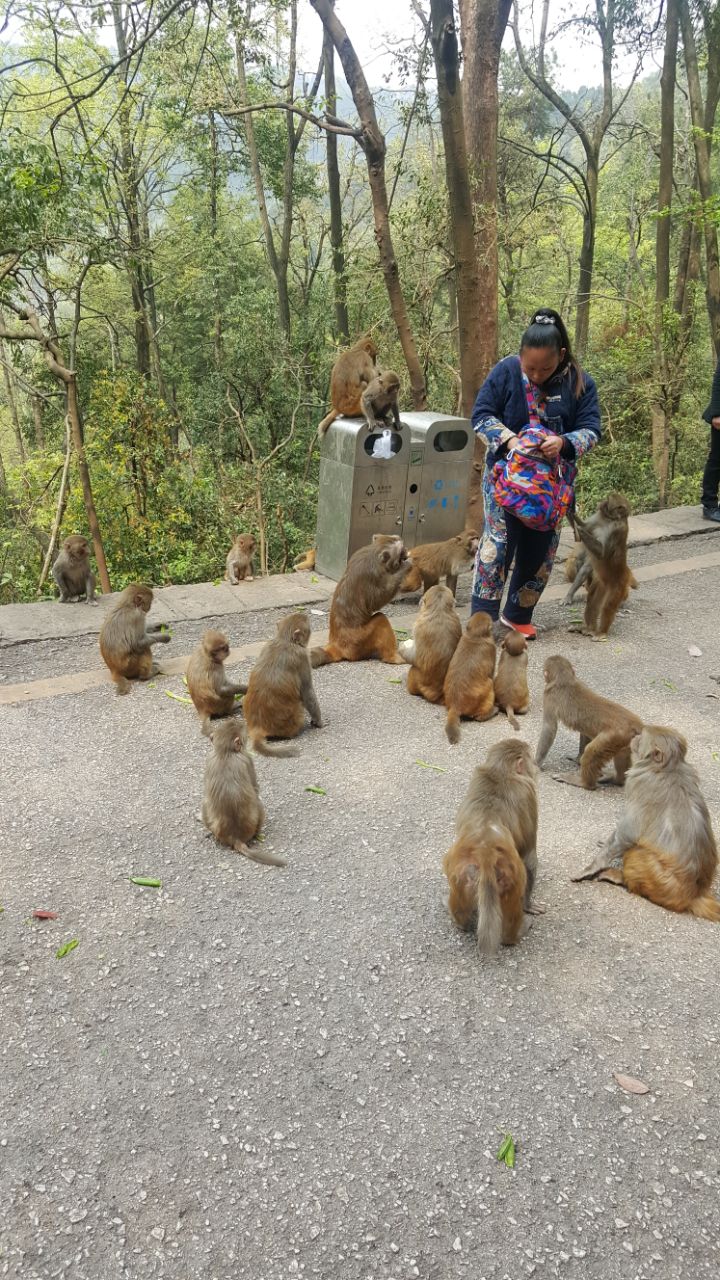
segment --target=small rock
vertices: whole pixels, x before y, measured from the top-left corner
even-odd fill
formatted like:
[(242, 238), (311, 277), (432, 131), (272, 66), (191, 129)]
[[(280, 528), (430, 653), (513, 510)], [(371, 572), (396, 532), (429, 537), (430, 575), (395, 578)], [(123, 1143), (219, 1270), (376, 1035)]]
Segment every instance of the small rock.
[(461, 1251), (462, 1247), (461, 1240), (458, 1235), (453, 1242), (453, 1250), (457, 1252)]
[(160, 1242), (164, 1240), (166, 1232), (164, 1228), (159, 1226), (152, 1229), (151, 1234), (152, 1237)]

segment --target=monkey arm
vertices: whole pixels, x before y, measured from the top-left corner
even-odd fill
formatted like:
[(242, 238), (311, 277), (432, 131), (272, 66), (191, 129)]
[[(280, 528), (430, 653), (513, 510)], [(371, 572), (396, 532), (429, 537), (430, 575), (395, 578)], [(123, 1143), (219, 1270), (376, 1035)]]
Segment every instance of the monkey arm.
[(549, 751), (552, 746), (556, 736), (558, 724), (557, 718), (546, 710), (544, 713), (542, 729), (535, 756), (535, 762), (540, 768), (544, 762)]
[(370, 429), (374, 429), (379, 425), (375, 415), (372, 395), (369, 392), (369, 387), (365, 387), (361, 396), (361, 408)]
[(247, 693), (247, 683), (236, 683), (224, 680), (217, 690), (219, 696), (227, 696)]
[(153, 645), (160, 643), (169, 643), (171, 638), (168, 632), (155, 634), (146, 630), (133, 647), (136, 652), (150, 651)]
[(573, 603), (576, 593), (585, 583), (589, 577), (592, 571), (592, 567), (590, 561), (585, 559), (578, 570), (574, 580), (563, 602), (566, 606)]
[(605, 548), (604, 541), (598, 538), (588, 522), (586, 525), (576, 513), (575, 517), (574, 526), (578, 533), (581, 541), (588, 549), (591, 553), (601, 559), (605, 553)]
[(303, 678), (301, 685), (301, 699), (305, 708), (310, 716), (311, 724), (316, 727), (322, 727), (322, 716), (321, 711), (313, 685), (310, 671), (308, 671), (307, 677)]
[(635, 819), (632, 809), (628, 807), (619, 819), (617, 826), (608, 842), (607, 849), (608, 861), (619, 859), (640, 839), (641, 834), (638, 824)]

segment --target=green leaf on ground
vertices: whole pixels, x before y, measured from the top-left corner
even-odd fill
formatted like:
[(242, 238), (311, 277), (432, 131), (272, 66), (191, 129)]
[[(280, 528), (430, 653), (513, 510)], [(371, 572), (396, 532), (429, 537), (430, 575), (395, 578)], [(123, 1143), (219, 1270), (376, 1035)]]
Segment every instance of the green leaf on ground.
[(508, 1168), (514, 1168), (516, 1150), (514, 1140), (511, 1135), (507, 1134), (496, 1155), (496, 1159), (500, 1162), (504, 1163)]
[(79, 939), (73, 939), (60, 946), (56, 952), (56, 958), (62, 958), (77, 947), (79, 944)]
[(192, 701), (190, 698), (186, 698), (169, 690), (165, 690), (165, 695), (173, 700), (177, 701), (183, 704), (192, 705)]
[(442, 773), (446, 773), (447, 769), (440, 766), (420, 760), (416, 760), (414, 763), (420, 767), (436, 771)]
[(131, 882), (137, 885), (145, 887), (159, 888), (162, 887), (162, 881), (156, 878), (140, 876), (130, 876), (129, 878)]
[(309, 785), (304, 788), (305, 791), (321, 795), (325, 795), (328, 793), (323, 788), (316, 786)]
[(397, 685), (401, 685), (404, 681), (400, 678), (388, 678), (386, 682)]

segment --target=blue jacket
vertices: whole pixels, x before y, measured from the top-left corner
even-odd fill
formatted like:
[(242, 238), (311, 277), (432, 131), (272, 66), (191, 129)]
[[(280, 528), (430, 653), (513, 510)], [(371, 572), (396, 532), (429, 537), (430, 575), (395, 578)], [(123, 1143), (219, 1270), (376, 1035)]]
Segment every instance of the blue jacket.
[[(508, 439), (528, 425), (528, 409), (519, 356), (511, 355), (502, 360), (491, 370), (479, 391), (471, 415), (474, 431), (484, 439), (487, 447), (486, 462), (489, 468), (504, 453)], [(570, 370), (550, 378), (543, 388), (546, 395), (546, 425), (563, 438), (562, 456), (573, 463), (597, 443), (601, 434), (600, 411), (595, 381), (585, 372), (585, 391), (576, 398), (574, 372)]]
[(711, 392), (710, 403), (702, 416), (707, 423), (711, 424), (713, 417), (720, 417), (720, 359), (718, 361), (713, 380)]

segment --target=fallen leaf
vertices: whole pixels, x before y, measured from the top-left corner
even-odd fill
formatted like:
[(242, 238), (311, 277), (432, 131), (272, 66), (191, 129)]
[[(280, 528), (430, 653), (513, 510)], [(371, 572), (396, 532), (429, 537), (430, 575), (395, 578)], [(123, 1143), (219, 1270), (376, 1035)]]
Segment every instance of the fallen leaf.
[(322, 795), (326, 795), (327, 793), (324, 789), (317, 786), (307, 786), (303, 789), (307, 792), (310, 792), (316, 794)]
[(319, 580), (317, 576), (313, 575), (311, 577), (311, 582), (316, 584)]
[(400, 678), (388, 678), (387, 682), (393, 684), (397, 685), (401, 685), (404, 681)]
[(509, 1168), (514, 1168), (515, 1162), (515, 1152), (516, 1150), (514, 1140), (511, 1135), (507, 1134), (496, 1155), (496, 1159), (504, 1164)]
[(187, 689), (188, 685), (186, 674), (182, 676), (182, 681), (185, 687), (186, 687)]
[(414, 763), (423, 768), (433, 770), (442, 773), (446, 773), (448, 769), (420, 760), (416, 760)]
[(51, 910), (37, 909), (32, 912), (32, 917), (39, 920), (55, 920), (59, 918), (57, 913)]
[(134, 884), (144, 887), (149, 887), (158, 888), (162, 887), (162, 882), (160, 879), (140, 876), (130, 876), (129, 879)]
[(702, 650), (695, 645), (689, 645), (688, 648), (688, 654), (693, 657), (702, 657)]
[(639, 1079), (614, 1072), (613, 1076), (616, 1082), (621, 1088), (627, 1092), (638, 1095), (643, 1095), (649, 1093), (649, 1086)]
[(79, 939), (72, 939), (61, 946), (56, 952), (56, 958), (62, 958), (77, 947), (79, 944)]
[(192, 705), (192, 699), (183, 697), (169, 690), (164, 690), (165, 694), (170, 698), (183, 704)]

